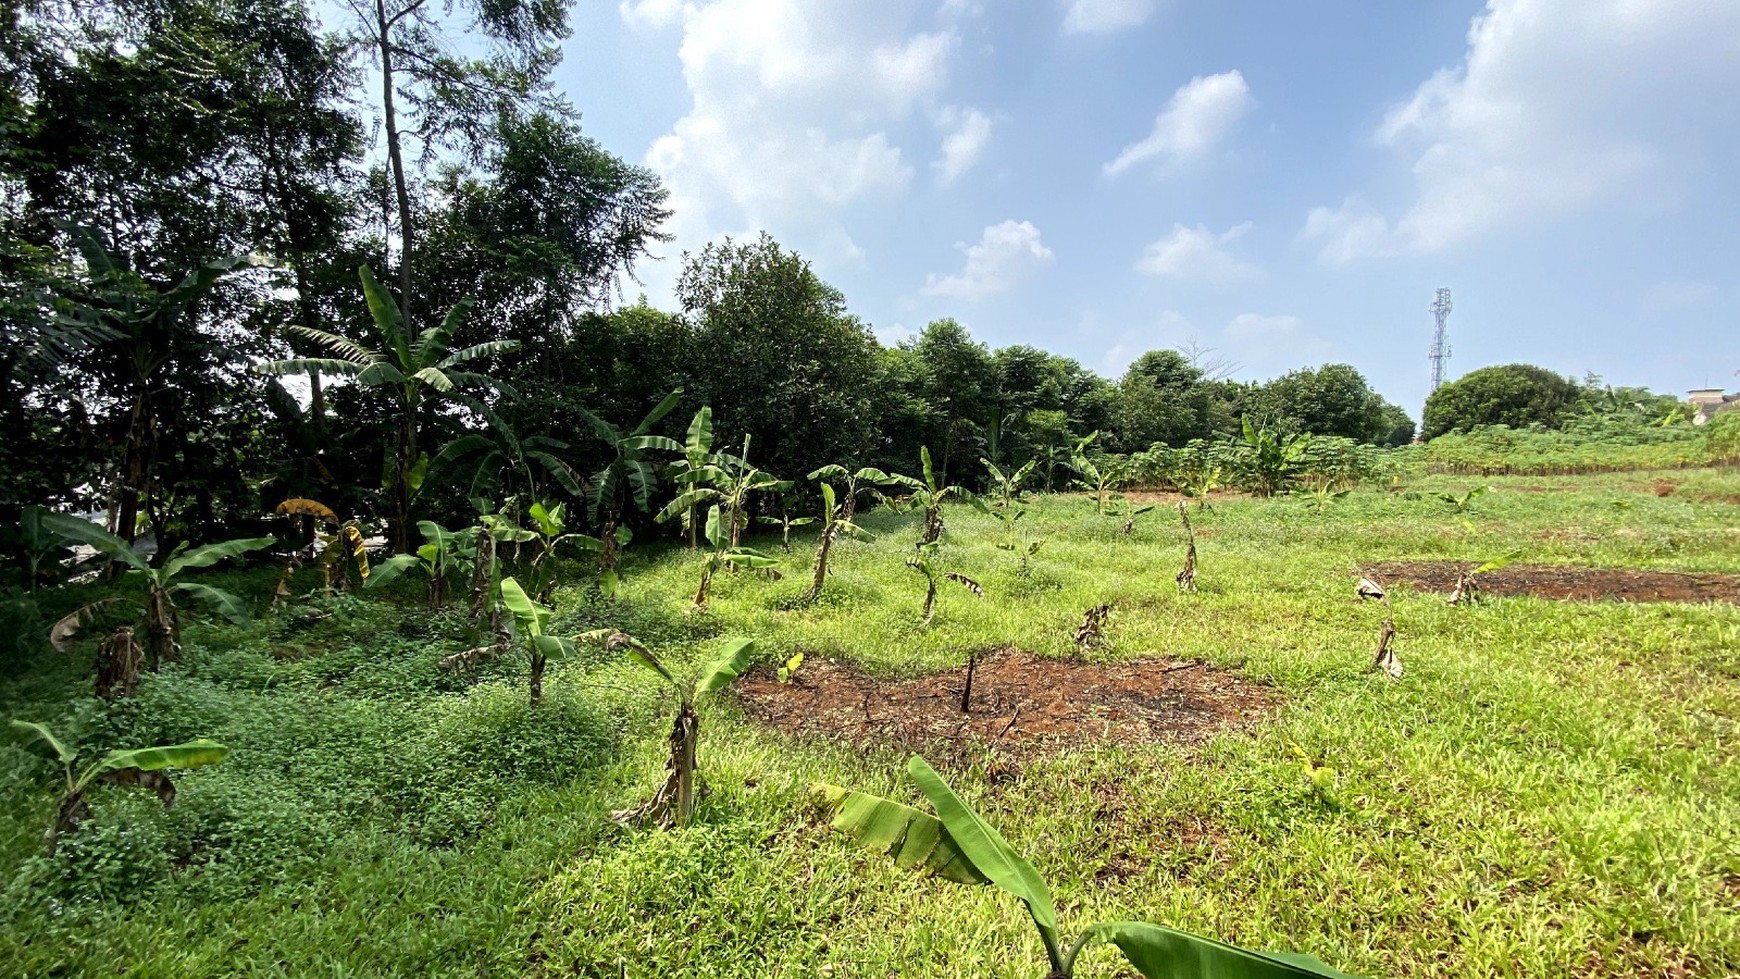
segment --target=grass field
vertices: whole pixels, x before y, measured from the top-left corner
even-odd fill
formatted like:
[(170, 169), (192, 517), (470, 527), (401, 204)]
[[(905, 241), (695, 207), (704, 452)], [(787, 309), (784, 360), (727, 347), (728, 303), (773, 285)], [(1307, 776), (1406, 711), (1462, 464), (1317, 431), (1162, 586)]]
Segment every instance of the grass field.
[[(1108, 657), (1200, 657), (1277, 687), (1285, 706), (1255, 730), (1195, 748), (1106, 746), (1027, 762), (1016, 780), (990, 782), (980, 761), (944, 773), (1049, 878), (1068, 935), (1093, 921), (1121, 918), (1160, 922), (1247, 946), (1308, 952), (1352, 973), (1375, 976), (1735, 975), (1740, 969), (1740, 615), (1735, 605), (1568, 603), (1514, 597), (1453, 609), (1438, 596), (1392, 590), (1404, 678), (1395, 683), (1368, 669), (1382, 611), (1354, 599), (1355, 566), (1407, 557), (1479, 562), (1521, 549), (1521, 561), (1740, 573), (1740, 473), (1696, 470), (1578, 477), (1419, 480), (1404, 492), (1357, 491), (1315, 513), (1300, 499), (1227, 498), (1199, 512), (1200, 592), (1177, 594), (1183, 539), (1174, 513), (1147, 513), (1129, 537), (1079, 495), (1034, 501), (1021, 527), (1045, 543), (1024, 575), (998, 520), (954, 506), (938, 561), (983, 582), (984, 599), (944, 583), (932, 624), (918, 622), (924, 579), (904, 566), (918, 518), (879, 511), (861, 519), (878, 540), (838, 546), (824, 599), (802, 607), (814, 536), (797, 541), (781, 580), (720, 574), (707, 616), (687, 611), (702, 560), (671, 544), (631, 548), (620, 601), (589, 599), (576, 566), (556, 598), (560, 630), (623, 627), (678, 664), (700, 663), (727, 636), (751, 636), (769, 665), (800, 649), (892, 677), (959, 667), (969, 650), (1008, 645), (1065, 657), (1084, 609), (1112, 601)], [(649, 672), (594, 651), (554, 665), (540, 708), (527, 708), (524, 659), (504, 658), (457, 678), (434, 663), (466, 643), (458, 619), (427, 615), (414, 594), (312, 600), (276, 617), (264, 613), (275, 571), (212, 576), (248, 596), (262, 617), (247, 626), (190, 628), (184, 665), (147, 678), (135, 700), (106, 712), (81, 676), (89, 659), (45, 652), (14, 668), (0, 691), (0, 716), (45, 721), (95, 748), (212, 737), (234, 749), (228, 762), (185, 774), (172, 811), (140, 790), (102, 790), (91, 822), (46, 859), (39, 835), (52, 816), (44, 766), (17, 748), (0, 748), (0, 975), (1041, 977), (1045, 962), (1020, 905), (1000, 892), (914, 878), (832, 836), (805, 804), (808, 783), (830, 781), (917, 801), (898, 754), (785, 738), (750, 724), (727, 696), (703, 708), (701, 762), (711, 792), (688, 831), (624, 830), (607, 814), (645, 799), (660, 779), (670, 703)], [(1328, 792), (1313, 788), (1291, 745), (1334, 771)], [(1462, 514), (1437, 497), (1491, 484)], [(1100, 951), (1078, 975), (1129, 975)], [(90, 595), (47, 593), (49, 620)]]

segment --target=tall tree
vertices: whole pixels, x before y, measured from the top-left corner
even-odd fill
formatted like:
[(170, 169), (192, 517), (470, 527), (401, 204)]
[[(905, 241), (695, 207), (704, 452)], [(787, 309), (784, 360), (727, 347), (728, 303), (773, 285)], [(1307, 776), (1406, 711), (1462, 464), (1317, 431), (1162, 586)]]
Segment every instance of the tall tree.
[(935, 437), (932, 444), (938, 445), (938, 479), (948, 484), (951, 462), (958, 458), (977, 459), (982, 452), (978, 440), (982, 420), (987, 423), (996, 403), (997, 368), (985, 344), (976, 341), (956, 320), (946, 318), (931, 322), (909, 345), (924, 370), (922, 396), (929, 405), (935, 420)]
[(718, 444), (737, 445), (745, 434), (753, 434), (759, 465), (780, 474), (806, 473), (843, 459), (855, 459), (872, 447), (876, 425), (872, 409), (881, 374), (876, 341), (866, 326), (846, 312), (843, 295), (816, 276), (809, 263), (763, 234), (756, 242), (710, 244), (698, 255), (687, 255), (676, 293), (694, 327), (693, 391), (702, 403), (712, 405)]
[(1512, 364), (1478, 369), (1442, 386), (1430, 396), (1425, 406), (1422, 422), (1422, 438), (1430, 439), (1450, 431), (1464, 431), (1480, 425), (1504, 425), (1522, 427), (1533, 424), (1556, 427), (1562, 415), (1578, 396), (1575, 383), (1556, 373), (1534, 365)]
[[(415, 273), (418, 238), (412, 187), (416, 174), (445, 151), (479, 161), (501, 119), (513, 118), (535, 107), (564, 112), (565, 107), (546, 90), (546, 79), (559, 58), (555, 43), (568, 35), (566, 0), (474, 0), (436, 5), (426, 0), (347, 0), (358, 37), (369, 52), (376, 75), (379, 112), (395, 213), (400, 303), (409, 328), (415, 331), (417, 298)], [(469, 43), (462, 47), (448, 39), (458, 27)], [(416, 159), (410, 158), (408, 141), (420, 143)], [(443, 15), (459, 15), (461, 24), (447, 24)]]
[(1173, 349), (1146, 352), (1132, 363), (1119, 383), (1115, 411), (1113, 448), (1125, 451), (1140, 451), (1155, 443), (1179, 446), (1193, 439), (1206, 438), (1211, 432), (1212, 394), (1202, 369), (1192, 364), (1186, 356)]

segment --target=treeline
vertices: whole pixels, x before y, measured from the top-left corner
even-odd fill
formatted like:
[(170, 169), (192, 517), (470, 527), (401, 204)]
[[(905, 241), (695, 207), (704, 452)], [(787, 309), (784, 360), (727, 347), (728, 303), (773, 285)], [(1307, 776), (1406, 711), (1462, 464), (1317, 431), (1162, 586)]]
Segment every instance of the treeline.
[[(1348, 364), (1297, 370), (1264, 384), (1227, 380), (1223, 363), (1202, 352), (1148, 351), (1115, 381), (1030, 345), (992, 349), (946, 318), (887, 348), (806, 261), (765, 236), (683, 255), (673, 311), (628, 302), (620, 287), (664, 236), (668, 194), (651, 172), (626, 163), (583, 134), (577, 113), (547, 82), (568, 25), (561, 0), (465, 0), (445, 8), (404, 0), (324, 25), (295, 0), (128, 0), (88, 6), (31, 0), (9, 7), (0, 47), (0, 460), (0, 524), (15, 526), (25, 506), (98, 511), (128, 541), (148, 530), (166, 544), (225, 536), (291, 498), (319, 499), (345, 515), (390, 520), (402, 545), (414, 516), (460, 517), (513, 497), (574, 500), (577, 511), (644, 524), (674, 455), (648, 447), (709, 405), (719, 446), (786, 480), (835, 462), (913, 474), (927, 446), (942, 482), (983, 487), (986, 459), (1016, 470), (1029, 461), (1048, 488), (1083, 479), (1078, 460), (1098, 458), (1132, 482), (1274, 486), (1246, 464), (1267, 450), (1295, 452), (1286, 465), (1342, 481), (1378, 472), (1378, 447), (1408, 443), (1414, 424)], [(1445, 391), (1435, 398), (1430, 422), (1445, 432), (1467, 421)]]
[[(148, 529), (166, 542), (217, 536), (291, 498), (318, 498), (348, 514), (394, 518), (401, 541), (409, 515), (469, 511), (474, 495), (587, 495), (623, 449), (611, 439), (678, 389), (677, 418), (711, 405), (721, 445), (749, 445), (755, 464), (791, 479), (835, 461), (912, 471), (928, 445), (945, 480), (981, 482), (980, 457), (1057, 469), (1096, 431), (1095, 451), (1132, 452), (1237, 434), (1245, 416), (1280, 431), (1317, 431), (1375, 444), (1407, 441), (1412, 425), (1345, 364), (1296, 372), (1265, 385), (1231, 382), (1174, 350), (1145, 353), (1117, 383), (1031, 346), (990, 350), (951, 320), (933, 322), (911, 341), (886, 349), (806, 262), (769, 239), (715, 245), (683, 259), (676, 312), (622, 303), (615, 289), (663, 236), (667, 194), (651, 172), (625, 163), (583, 135), (577, 113), (547, 82), (567, 20), (559, 0), (459, 4), (445, 12), (408, 0), (323, 26), (303, 4), (281, 0), (134, 0), (79, 7), (38, 0), (13, 6), (0, 50), (1, 324), (0, 491), (9, 524), (26, 504), (102, 511), (127, 540)], [(366, 297), (358, 271), (372, 271), (380, 296)], [(462, 26), (476, 43), (444, 44)]]

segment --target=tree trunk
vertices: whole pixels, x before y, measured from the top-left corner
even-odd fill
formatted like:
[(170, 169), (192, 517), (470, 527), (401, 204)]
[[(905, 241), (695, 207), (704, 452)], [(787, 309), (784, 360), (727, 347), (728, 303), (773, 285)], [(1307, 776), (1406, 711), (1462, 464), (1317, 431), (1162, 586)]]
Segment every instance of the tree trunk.
[(394, 70), (390, 39), (392, 25), (388, 20), (383, 0), (376, 0), (377, 42), (381, 64), (383, 120), (400, 226), (399, 301), (407, 336), (415, 336), (413, 309), (413, 227), (400, 135), (396, 120)]
[(403, 403), (404, 417), (402, 421), (396, 460), (393, 542), (395, 554), (409, 553), (410, 505), (410, 471), (417, 458), (417, 397), (414, 389), (405, 392)]
[(531, 668), (529, 682), (530, 705), (535, 708), (541, 703), (542, 691), (542, 684), (546, 663), (546, 655), (533, 651), (531, 658)]

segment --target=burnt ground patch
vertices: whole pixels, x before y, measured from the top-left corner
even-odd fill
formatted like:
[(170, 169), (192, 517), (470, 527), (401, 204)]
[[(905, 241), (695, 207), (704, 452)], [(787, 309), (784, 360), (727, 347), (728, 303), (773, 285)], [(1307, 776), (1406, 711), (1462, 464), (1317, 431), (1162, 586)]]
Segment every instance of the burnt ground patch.
[[(1622, 568), (1596, 568), (1565, 565), (1513, 564), (1478, 576), (1481, 592), (1489, 596), (1531, 596), (1556, 600), (1650, 602), (1719, 602), (1740, 603), (1740, 575), (1672, 572)], [(1360, 572), (1386, 585), (1407, 584), (1423, 590), (1451, 592), (1460, 573), (1473, 568), (1473, 564), (1448, 561), (1398, 561), (1366, 565)]]
[(841, 661), (812, 657), (792, 683), (781, 684), (771, 672), (753, 672), (737, 686), (741, 705), (754, 720), (787, 733), (828, 738), (859, 747), (889, 746), (959, 763), (984, 750), (1020, 759), (1093, 744), (1201, 743), (1222, 732), (1247, 729), (1275, 711), (1282, 700), (1275, 689), (1198, 661), (1154, 658), (1112, 663), (1045, 657), (1012, 647), (985, 651), (976, 655), (968, 710), (962, 711), (967, 666), (902, 680), (874, 678)]

